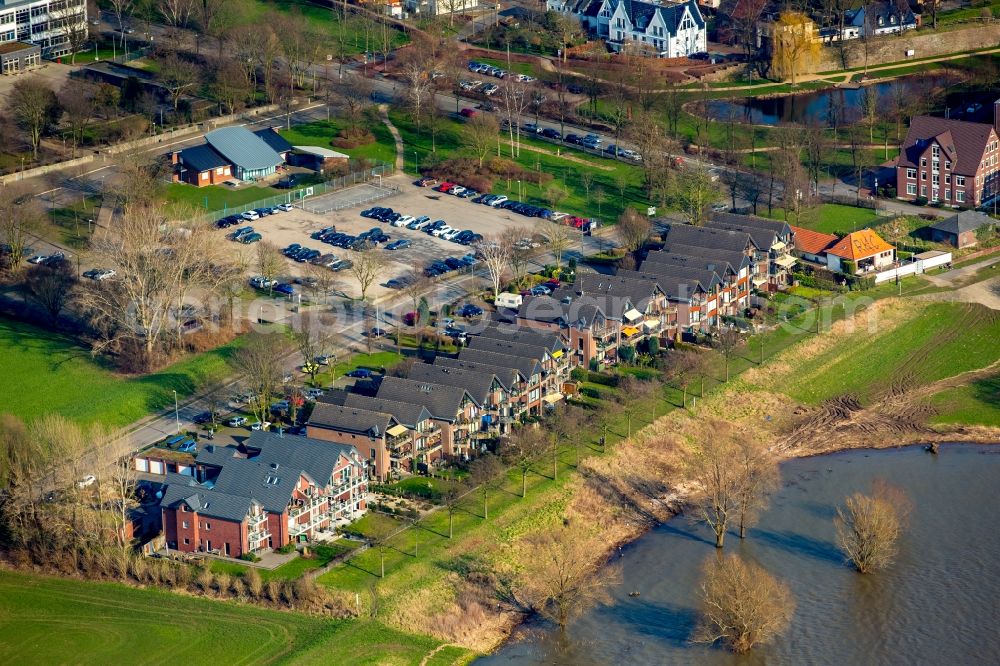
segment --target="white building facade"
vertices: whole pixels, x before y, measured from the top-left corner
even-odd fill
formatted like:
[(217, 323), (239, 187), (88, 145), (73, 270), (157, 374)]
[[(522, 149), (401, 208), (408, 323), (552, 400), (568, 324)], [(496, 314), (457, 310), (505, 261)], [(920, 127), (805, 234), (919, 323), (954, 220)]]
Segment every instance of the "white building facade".
[(67, 34), (75, 29), (85, 35), (87, 28), (87, 7), (86, 0), (29, 0), (21, 2), (0, 2), (0, 44), (16, 42), (25, 42), (39, 45), (43, 57), (53, 58), (69, 54), (71, 50)]
[(618, 52), (624, 51), (649, 54), (665, 58), (684, 57), (707, 50), (707, 30), (705, 20), (694, 0), (676, 4), (660, 4), (627, 0), (593, 0), (589, 2), (580, 2), (572, 0), (547, 0), (547, 9), (577, 17), (590, 34), (605, 40), (611, 49)]

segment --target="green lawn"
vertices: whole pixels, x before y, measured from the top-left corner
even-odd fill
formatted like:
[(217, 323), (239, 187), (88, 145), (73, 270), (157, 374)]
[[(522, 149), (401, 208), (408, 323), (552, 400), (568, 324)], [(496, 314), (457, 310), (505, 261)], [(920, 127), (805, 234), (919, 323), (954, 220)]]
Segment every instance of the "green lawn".
[[(805, 228), (825, 233), (844, 235), (860, 229), (872, 226), (885, 219), (879, 217), (874, 210), (837, 204), (823, 204), (810, 216), (813, 218), (799, 223)], [(784, 220), (784, 213), (783, 209), (775, 208), (769, 216), (767, 210), (764, 206), (758, 210), (760, 215), (780, 220)]]
[(395, 145), (389, 130), (381, 120), (374, 118), (367, 121), (364, 126), (376, 137), (374, 143), (353, 148), (343, 148), (332, 145), (331, 141), (348, 124), (343, 120), (334, 119), (327, 121), (318, 121), (294, 126), (290, 129), (278, 132), (293, 145), (305, 145), (318, 146), (342, 152), (354, 158), (362, 158), (392, 164), (395, 159)]
[(934, 396), (931, 403), (938, 412), (930, 421), (935, 424), (958, 424), (1000, 427), (1000, 376), (994, 376), (974, 382), (969, 385), (946, 390)]
[(1000, 315), (979, 305), (952, 303), (933, 303), (928, 305), (915, 317), (902, 325), (872, 333), (861, 332), (810, 361), (810, 366), (802, 370), (787, 388), (789, 394), (802, 402), (817, 404), (828, 398), (851, 393), (865, 401), (888, 389), (895, 383), (911, 388), (968, 371), (985, 367), (1000, 358)]
[(516, 73), (526, 74), (538, 78), (537, 68), (530, 63), (512, 61), (509, 65), (506, 60), (495, 59), (491, 58), (477, 58), (476, 61), (484, 64), (488, 64), (508, 71), (512, 71)]
[(326, 386), (331, 383), (337, 378), (341, 378), (347, 373), (357, 368), (366, 368), (375, 370), (382, 369), (388, 370), (401, 361), (402, 357), (393, 351), (383, 351), (370, 354), (356, 354), (327, 368), (316, 376), (316, 386)]
[(183, 206), (204, 211), (221, 211), (225, 209), (238, 209), (248, 204), (272, 197), (287, 194), (289, 190), (280, 190), (276, 188), (251, 185), (242, 186), (236, 189), (227, 186), (213, 185), (198, 187), (184, 183), (172, 183), (166, 186), (166, 197), (168, 202), (176, 207)]
[[(322, 567), (327, 564), (333, 559), (357, 547), (360, 542), (345, 540), (339, 540), (330, 544), (323, 544), (314, 548), (314, 556), (308, 558), (299, 556), (274, 569), (257, 569), (263, 580), (294, 580), (302, 576), (305, 572)], [(244, 576), (249, 566), (222, 560), (211, 559), (210, 566), (214, 572), (240, 576)]]
[[(249, 664), (275, 663), (364, 665), (389, 664), (416, 664), (441, 642), (429, 637), (405, 634), (369, 620), (331, 620), (295, 613), (277, 612), (229, 603), (181, 596), (161, 591), (135, 589), (112, 583), (99, 583), (34, 576), (0, 571), (0, 649), (7, 664), (122, 664), (126, 663)], [(454, 659), (468, 658), (469, 652), (449, 648)]]
[(21, 323), (0, 319), (0, 356), (5, 357), (4, 372), (5, 381), (0, 382), (0, 404), (3, 410), (28, 420), (50, 413), (57, 413), (79, 423), (101, 423), (111, 427), (124, 426), (173, 402), (173, 390), (183, 397), (201, 387), (223, 379), (232, 372), (228, 360), (239, 345), (237, 341), (179, 362), (146, 376), (126, 378), (116, 374), (71, 338)]
[(79, 201), (64, 207), (47, 209), (48, 219), (56, 229), (56, 233), (61, 243), (73, 248), (84, 249), (88, 246), (90, 239), (90, 233), (94, 228), (88, 224), (88, 219), (95, 219), (101, 203), (100, 196), (88, 196)]

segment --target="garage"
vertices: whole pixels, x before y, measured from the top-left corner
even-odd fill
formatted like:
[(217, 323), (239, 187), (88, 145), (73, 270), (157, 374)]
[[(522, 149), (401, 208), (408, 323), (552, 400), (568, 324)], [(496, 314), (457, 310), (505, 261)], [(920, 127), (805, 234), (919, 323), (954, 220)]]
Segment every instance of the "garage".
[(165, 474), (164, 467), (164, 462), (155, 460), (149, 460), (149, 472), (153, 474)]

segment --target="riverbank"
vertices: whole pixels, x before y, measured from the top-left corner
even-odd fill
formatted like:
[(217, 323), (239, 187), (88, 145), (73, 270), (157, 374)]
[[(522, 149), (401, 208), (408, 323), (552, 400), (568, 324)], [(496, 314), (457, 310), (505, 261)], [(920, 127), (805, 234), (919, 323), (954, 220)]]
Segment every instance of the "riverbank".
[[(916, 447), (887, 450), (861, 449), (782, 463), (782, 485), (745, 539), (728, 541), (726, 549), (762, 566), (789, 586), (797, 605), (790, 628), (776, 642), (754, 648), (752, 662), (772, 664), (825, 663), (996, 663), (1000, 648), (990, 629), (1000, 579), (990, 573), (1000, 541), (991, 510), (996, 476), (1000, 471), (1000, 446), (944, 445), (935, 457)], [(624, 578), (610, 588), (609, 603), (572, 621), (563, 635), (534, 621), (515, 633), (515, 640), (476, 666), (533, 666), (557, 662), (585, 666), (622, 662), (640, 666), (674, 663), (727, 666), (744, 661), (721, 648), (695, 645), (689, 641), (698, 623), (698, 588), (703, 565), (718, 554), (704, 527), (680, 517), (659, 526), (614, 558)], [(835, 510), (849, 494), (869, 489), (877, 481), (887, 482), (907, 493), (913, 508), (896, 560), (890, 568), (873, 576), (860, 576), (846, 564), (837, 544)]]
[[(567, 497), (553, 517), (590, 526), (596, 541), (607, 546), (594, 552), (593, 563), (607, 562), (624, 544), (630, 543), (678, 513), (691, 492), (683, 470), (683, 456), (689, 447), (711, 435), (711, 421), (724, 420), (749, 436), (771, 441), (781, 461), (861, 448), (892, 448), (930, 441), (984, 443), (1000, 441), (1000, 425), (930, 424), (931, 418), (938, 414), (932, 398), (941, 391), (969, 385), (1000, 372), (996, 346), (979, 340), (999, 335), (997, 314), (978, 306), (942, 309), (926, 307), (911, 300), (892, 298), (877, 302), (830, 327), (828, 331), (791, 346), (765, 364), (751, 368), (722, 387), (699, 398), (694, 407), (672, 411), (615, 446), (605, 455), (586, 458), (567, 488)], [(510, 614), (504, 628), (511, 632), (521, 617)], [(973, 353), (969, 347), (979, 347), (982, 354)]]

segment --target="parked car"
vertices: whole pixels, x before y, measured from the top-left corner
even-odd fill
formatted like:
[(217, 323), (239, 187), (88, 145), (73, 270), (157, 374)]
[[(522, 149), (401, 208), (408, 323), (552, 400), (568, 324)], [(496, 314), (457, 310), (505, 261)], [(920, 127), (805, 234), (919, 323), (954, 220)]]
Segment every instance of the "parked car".
[(411, 240), (406, 239), (398, 239), (386, 245), (385, 250), (395, 250), (409, 248), (412, 244)]
[(357, 368), (349, 372), (345, 375), (352, 378), (367, 379), (373, 377), (374, 375), (373, 371), (369, 369), (365, 368)]
[(557, 140), (561, 139), (561, 134), (559, 131), (552, 128), (542, 128), (541, 135), (547, 138)]
[(276, 281), (262, 276), (256, 276), (249, 279), (250, 286), (260, 289), (266, 289), (271, 287), (276, 284)]
[(438, 182), (436, 178), (430, 177), (425, 177), (418, 180), (416, 184), (420, 187), (434, 187)]
[(293, 295), (295, 292), (294, 288), (291, 284), (283, 283), (279, 283), (273, 286), (273, 291), (283, 294), (289, 295)]
[(483, 314), (484, 310), (480, 307), (470, 303), (462, 306), (458, 311), (459, 316), (470, 318), (477, 317)]
[(241, 427), (247, 424), (247, 418), (243, 416), (234, 416), (227, 421), (227, 425), (230, 427)]
[(241, 218), (245, 220), (252, 221), (257, 221), (260, 217), (259, 213), (254, 210), (250, 210), (252, 211), (247, 211), (241, 214)]
[(262, 431), (266, 430), (270, 427), (271, 423), (267, 421), (257, 421), (250, 425), (250, 429), (253, 431)]
[(469, 108), (463, 108), (459, 113), (462, 117), (467, 118), (471, 118), (477, 115), (478, 112), (476, 110)]
[(92, 474), (88, 474), (83, 477), (79, 480), (76, 483), (77, 488), (84, 488), (88, 487), (92, 485), (97, 481), (96, 477)]
[(385, 336), (389, 333), (387, 331), (381, 328), (377, 327), (373, 327), (367, 333), (368, 337), (375, 338), (380, 338)]
[(251, 244), (262, 240), (262, 235), (258, 233), (250, 233), (240, 238), (239, 241), (244, 244)]
[(109, 279), (115, 276), (117, 272), (112, 269), (93, 269), (85, 272), (83, 275), (96, 281), (101, 281)]
[(285, 212), (289, 212), (293, 210), (293, 206), (288, 203), (283, 203), (276, 206), (277, 210)]
[(210, 411), (205, 411), (198, 414), (192, 419), (193, 423), (201, 425), (209, 423), (213, 421), (213, 418), (218, 418), (218, 413), (214, 413)]

